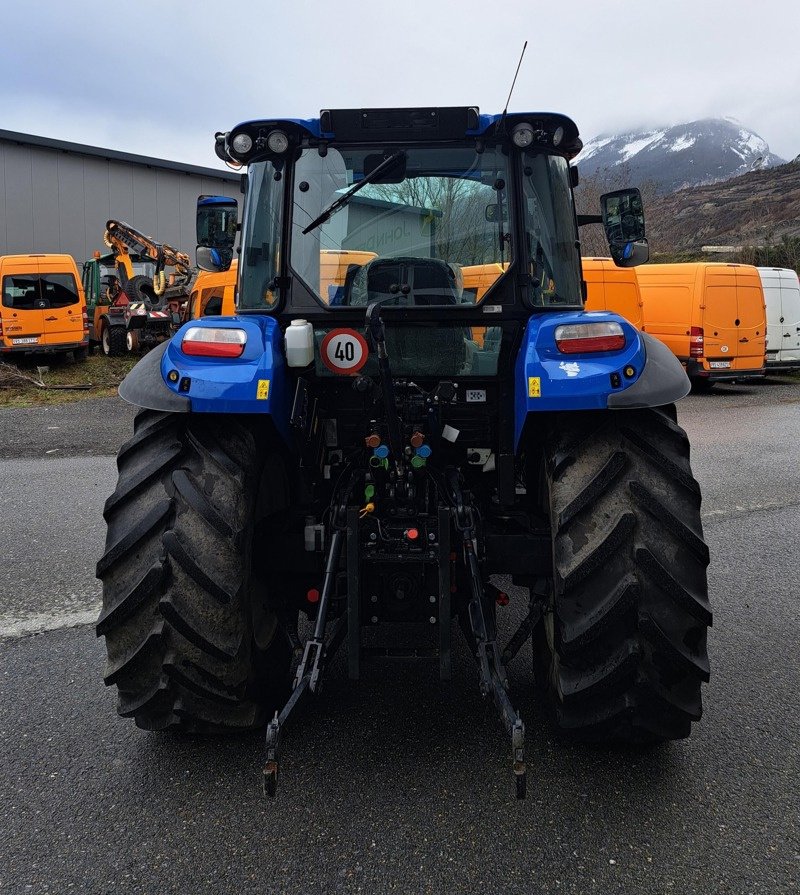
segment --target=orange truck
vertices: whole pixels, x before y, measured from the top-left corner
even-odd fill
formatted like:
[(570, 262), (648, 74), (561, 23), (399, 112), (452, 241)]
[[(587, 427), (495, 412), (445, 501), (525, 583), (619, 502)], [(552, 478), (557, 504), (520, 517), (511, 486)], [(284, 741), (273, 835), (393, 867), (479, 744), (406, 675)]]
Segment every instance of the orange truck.
[(352, 275), (357, 268), (362, 266), (378, 256), (373, 252), (356, 250), (320, 250), (320, 295), (328, 297), (328, 301), (332, 306), (341, 303), (348, 275)]
[(202, 316), (212, 316), (216, 315), (231, 316), (236, 313), (235, 296), (238, 268), (238, 261), (234, 258), (228, 271), (216, 272), (201, 271), (197, 276), (192, 286), (189, 302), (189, 319), (196, 319)]
[(587, 285), (586, 311), (604, 310), (619, 313), (639, 329), (643, 329), (643, 305), (635, 269), (618, 267), (611, 258), (582, 258), (583, 277)]
[[(482, 301), (484, 297), (497, 280), (501, 277), (508, 267), (508, 263), (495, 262), (476, 265), (468, 265), (461, 267), (461, 274), (463, 281), (463, 298), (465, 302), (477, 304)], [(480, 348), (483, 348), (486, 331), (486, 327), (472, 327), (472, 338)]]
[(757, 268), (751, 265), (701, 262), (672, 264), (645, 264), (635, 269), (643, 304), (644, 330), (664, 342), (680, 360), (694, 386), (700, 389), (709, 388), (717, 381), (744, 380), (764, 376), (765, 369), (767, 325), (764, 293)]
[(28, 254), (0, 256), (0, 356), (13, 353), (60, 354), (71, 352), (76, 360), (85, 360), (88, 354), (89, 330), (86, 302), (80, 276), (75, 261), (69, 254)]

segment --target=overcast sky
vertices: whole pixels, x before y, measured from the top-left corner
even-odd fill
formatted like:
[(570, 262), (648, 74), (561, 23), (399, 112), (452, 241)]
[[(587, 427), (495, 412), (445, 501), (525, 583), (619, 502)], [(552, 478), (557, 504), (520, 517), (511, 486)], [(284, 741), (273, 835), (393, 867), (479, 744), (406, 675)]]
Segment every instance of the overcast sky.
[(605, 0), (545, 3), (540, 0), (398, 0), (391, 2), (288, 0), (221, 2), (170, 0), (122, 2), (86, 0), (0, 0), (3, 40), (0, 55), (0, 128), (215, 167), (220, 165), (212, 150), (212, 134), (247, 119), (278, 116), (315, 118), (321, 107), (479, 105), (483, 112), (502, 111), (524, 39), (530, 41), (511, 104), (512, 111), (561, 111), (576, 120), (584, 141), (602, 132), (683, 122), (703, 117), (732, 116), (767, 140), (773, 152), (789, 160), (800, 153), (800, 5), (794, 0), (674, 0)]

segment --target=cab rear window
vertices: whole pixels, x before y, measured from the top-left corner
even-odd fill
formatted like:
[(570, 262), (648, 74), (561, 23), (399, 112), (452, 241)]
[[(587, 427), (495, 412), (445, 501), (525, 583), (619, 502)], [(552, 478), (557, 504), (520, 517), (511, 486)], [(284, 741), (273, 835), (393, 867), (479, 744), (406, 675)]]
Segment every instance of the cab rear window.
[(4, 277), (2, 287), (2, 303), (4, 307), (22, 310), (61, 308), (79, 303), (79, 294), (74, 276), (68, 272), (63, 274), (29, 275), (13, 275)]

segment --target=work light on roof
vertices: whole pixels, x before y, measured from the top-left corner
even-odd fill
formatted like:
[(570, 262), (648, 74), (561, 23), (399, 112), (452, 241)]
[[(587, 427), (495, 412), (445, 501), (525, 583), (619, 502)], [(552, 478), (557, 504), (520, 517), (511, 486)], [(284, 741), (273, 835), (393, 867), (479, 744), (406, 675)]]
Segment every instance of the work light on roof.
[(521, 123), (514, 128), (512, 132), (512, 140), (517, 147), (523, 149), (531, 145), (534, 139), (534, 131), (532, 126), (527, 123)]
[(245, 133), (239, 133), (233, 138), (232, 145), (233, 150), (237, 153), (243, 155), (247, 154), (252, 149), (253, 141), (249, 134)]
[(553, 146), (558, 147), (562, 141), (564, 136), (564, 129), (561, 125), (554, 130), (552, 138)]
[(284, 154), (288, 148), (289, 144), (288, 136), (283, 131), (275, 130), (270, 132), (267, 138), (267, 145), (270, 151), (276, 154)]

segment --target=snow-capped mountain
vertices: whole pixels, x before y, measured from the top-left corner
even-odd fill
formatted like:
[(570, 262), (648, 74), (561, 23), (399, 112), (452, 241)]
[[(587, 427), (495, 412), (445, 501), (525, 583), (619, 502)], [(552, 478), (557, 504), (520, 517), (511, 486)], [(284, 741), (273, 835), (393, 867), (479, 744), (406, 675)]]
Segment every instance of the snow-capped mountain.
[(603, 134), (588, 141), (576, 161), (582, 173), (588, 176), (602, 171), (603, 179), (613, 179), (617, 169), (631, 185), (648, 181), (654, 182), (660, 192), (665, 193), (684, 187), (717, 182), (757, 169), (783, 163), (782, 159), (771, 153), (766, 140), (733, 119), (705, 119), (646, 131), (640, 130), (617, 135)]

